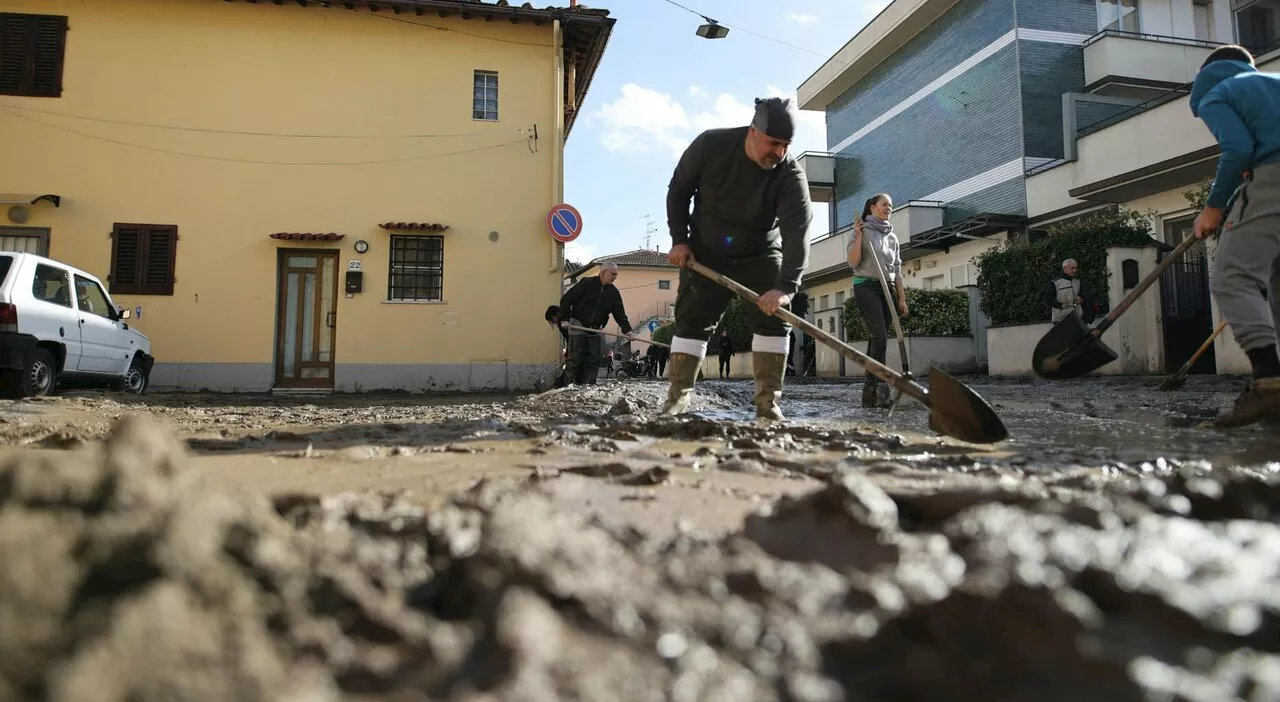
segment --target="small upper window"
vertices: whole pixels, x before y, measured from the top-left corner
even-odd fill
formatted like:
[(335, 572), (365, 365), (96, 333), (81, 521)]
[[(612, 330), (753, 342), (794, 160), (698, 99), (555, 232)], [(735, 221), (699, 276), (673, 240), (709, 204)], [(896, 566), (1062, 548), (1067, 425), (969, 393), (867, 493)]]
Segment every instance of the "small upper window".
[(658, 280), (658, 288), (664, 290), (669, 290), (671, 281), (669, 280)]
[(1097, 0), (1098, 27), (1100, 31), (1109, 30), (1130, 33), (1138, 33), (1140, 30), (1137, 0)]
[(493, 71), (475, 70), (474, 75), (473, 106), (473, 119), (477, 120), (498, 121), (498, 73)]
[(10, 13), (0, 13), (0, 95), (35, 97), (61, 97), (62, 81), (67, 20), (65, 16)]

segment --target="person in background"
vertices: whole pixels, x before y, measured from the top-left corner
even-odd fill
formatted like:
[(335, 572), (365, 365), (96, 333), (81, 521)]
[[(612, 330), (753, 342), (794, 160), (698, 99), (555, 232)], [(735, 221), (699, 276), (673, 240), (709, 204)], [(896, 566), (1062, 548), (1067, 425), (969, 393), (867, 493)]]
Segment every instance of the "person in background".
[(1061, 265), (1062, 274), (1049, 282), (1044, 294), (1044, 298), (1051, 311), (1051, 321), (1054, 325), (1072, 313), (1084, 317), (1085, 299), (1081, 293), (1081, 284), (1077, 276), (1079, 268), (1077, 261), (1073, 259), (1065, 259)]
[(1227, 428), (1280, 419), (1280, 357), (1277, 353), (1277, 320), (1280, 316), (1275, 287), (1280, 279), (1280, 75), (1258, 72), (1252, 55), (1241, 46), (1228, 45), (1215, 48), (1204, 61), (1193, 82), (1189, 100), (1192, 114), (1200, 118), (1214, 135), (1221, 151), (1216, 174), (1204, 208), (1194, 222), (1194, 236), (1201, 238), (1222, 227), (1211, 278), (1211, 290), (1236, 339), (1249, 358), (1253, 371), (1251, 381), (1229, 410), (1214, 420), (1218, 427)]
[(729, 377), (731, 361), (734, 353), (733, 343), (729, 335), (727, 330), (722, 330), (718, 340), (719, 371), (721, 380)]
[[(869, 330), (866, 355), (881, 363), (885, 362), (889, 334), (892, 327), (892, 316), (888, 304), (897, 304), (900, 317), (906, 317), (909, 312), (901, 268), (901, 255), (899, 241), (889, 221), (893, 205), (889, 194), (880, 193), (867, 200), (863, 210), (854, 226), (854, 235), (847, 250), (847, 260), (853, 275), (853, 296)], [(862, 395), (862, 407), (891, 407), (890, 385), (867, 372)], [(869, 256), (876, 256), (897, 299), (892, 302), (886, 299), (879, 277), (879, 269)]]
[[(625, 312), (622, 296), (614, 284), (618, 276), (618, 266), (610, 261), (600, 265), (600, 271), (597, 276), (585, 277), (563, 294), (559, 305), (561, 316), (571, 324), (592, 329), (603, 329), (611, 314), (617, 323), (623, 335), (630, 337), (632, 329)], [(580, 384), (596, 384), (602, 357), (602, 337), (598, 334), (570, 329), (568, 333), (569, 349), (569, 359), (566, 374), (569, 382)]]

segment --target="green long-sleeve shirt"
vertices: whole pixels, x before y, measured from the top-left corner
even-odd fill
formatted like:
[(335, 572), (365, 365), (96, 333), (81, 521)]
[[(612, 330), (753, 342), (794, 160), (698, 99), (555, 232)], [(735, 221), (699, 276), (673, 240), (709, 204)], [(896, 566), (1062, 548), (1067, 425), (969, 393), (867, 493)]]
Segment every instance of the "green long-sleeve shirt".
[(792, 295), (798, 290), (809, 256), (808, 228), (812, 217), (807, 177), (791, 152), (772, 169), (763, 169), (745, 154), (746, 127), (707, 130), (696, 137), (680, 158), (669, 184), (667, 199), (668, 224), (673, 244), (689, 244), (696, 254), (700, 249), (717, 256), (744, 257), (780, 250), (782, 254), (781, 269), (774, 288)]

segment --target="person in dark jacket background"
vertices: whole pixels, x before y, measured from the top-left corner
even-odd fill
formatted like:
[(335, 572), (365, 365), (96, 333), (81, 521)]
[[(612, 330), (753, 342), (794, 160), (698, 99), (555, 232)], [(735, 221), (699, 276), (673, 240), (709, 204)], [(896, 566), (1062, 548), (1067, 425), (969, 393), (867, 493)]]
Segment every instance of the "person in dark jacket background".
[(721, 379), (728, 378), (730, 370), (730, 365), (734, 352), (734, 348), (733, 343), (726, 330), (722, 330), (718, 340), (719, 370)]
[[(624, 335), (631, 336), (632, 328), (626, 315), (622, 298), (614, 283), (618, 276), (618, 266), (613, 263), (603, 263), (598, 275), (584, 278), (563, 294), (559, 305), (561, 313), (570, 324), (595, 329), (603, 329), (611, 314)], [(580, 384), (596, 384), (602, 355), (602, 340), (601, 335), (572, 329), (568, 333), (569, 358), (565, 374), (569, 382)]]

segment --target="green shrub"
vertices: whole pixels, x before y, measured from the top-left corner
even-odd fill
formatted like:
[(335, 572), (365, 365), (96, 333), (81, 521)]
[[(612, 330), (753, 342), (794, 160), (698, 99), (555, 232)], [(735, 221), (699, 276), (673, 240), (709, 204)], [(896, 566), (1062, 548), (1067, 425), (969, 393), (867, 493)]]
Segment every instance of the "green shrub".
[(1048, 236), (1033, 244), (1021, 242), (1008, 243), (975, 257), (977, 267), (980, 308), (989, 318), (993, 326), (1042, 322), (1050, 319), (1050, 308), (1044, 303), (1044, 291), (1049, 281), (1061, 274), (1061, 261), (1071, 257), (1078, 262), (1082, 293), (1098, 304), (1104, 314), (1108, 309), (1108, 272), (1106, 266), (1106, 249), (1113, 246), (1149, 246), (1158, 244), (1151, 236), (1150, 223), (1143, 215), (1120, 207), (1048, 228)]
[[(745, 307), (747, 303), (740, 298), (734, 297), (730, 301), (713, 336), (718, 337), (722, 329), (728, 329), (735, 351), (739, 352), (750, 350), (752, 334), (745, 312)], [(652, 334), (653, 341), (670, 344), (675, 332), (675, 323), (671, 322), (660, 327)], [(714, 355), (717, 347), (713, 337), (708, 348), (708, 353)]]
[[(907, 296), (909, 315), (901, 320), (904, 334), (908, 336), (961, 336), (970, 334), (969, 317), (969, 297), (966, 291), (953, 289), (923, 290), (908, 287)], [(843, 312), (846, 338), (852, 342), (869, 339), (869, 332), (855, 299), (851, 297), (844, 304)], [(891, 339), (897, 337), (891, 327), (888, 334)]]

